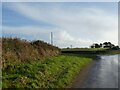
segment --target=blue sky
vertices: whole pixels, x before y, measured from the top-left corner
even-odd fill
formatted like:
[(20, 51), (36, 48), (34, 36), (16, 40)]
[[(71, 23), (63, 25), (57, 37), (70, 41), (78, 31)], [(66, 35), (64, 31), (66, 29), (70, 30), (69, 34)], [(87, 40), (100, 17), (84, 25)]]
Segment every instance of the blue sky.
[[(3, 25), (14, 26), (18, 26), (31, 25), (35, 25), (39, 26), (37, 25), (44, 26), (54, 26), (52, 25), (50, 24), (52, 23), (48, 23), (43, 21), (39, 21), (39, 22), (35, 20), (32, 20), (26, 16), (23, 15), (15, 11), (8, 7), (11, 6), (11, 3), (3, 3), (2, 9), (3, 11), (3, 18), (2, 16), (3, 20)], [(44, 3), (40, 2), (42, 3), (24, 3), (33, 7), (40, 8), (46, 7), (45, 8), (47, 7), (48, 9), (51, 8), (56, 8), (54, 7), (59, 6), (63, 8), (61, 9), (66, 9), (67, 11), (67, 9), (71, 11), (73, 10), (74, 12), (74, 9), (82, 8), (86, 7), (84, 8), (101, 8), (108, 11), (108, 12), (115, 13), (116, 13), (117, 9), (117, 5), (115, 3), (111, 3), (107, 4), (109, 6), (106, 6), (106, 3), (102, 2), (104, 3), (94, 3), (90, 2), (92, 3), (88, 2), (84, 3), (83, 2), (79, 3)], [(12, 3), (12, 5), (16, 4), (17, 3)]]
[(48, 3), (39, 2), (35, 3), (36, 2), (19, 3), (21, 2), (16, 3), (8, 2), (10, 3), (4, 2), (2, 4), (2, 27), (3, 25), (2, 33), (3, 31), (2, 36), (20, 37), (29, 40), (34, 40), (38, 39), (43, 40), (47, 42), (50, 42), (50, 32), (53, 32), (54, 36), (54, 45), (61, 47), (67, 47), (71, 45), (73, 45), (73, 47), (86, 47), (93, 43), (98, 42), (98, 43), (106, 41), (110, 41), (116, 44), (117, 44), (118, 40), (118, 35), (117, 37), (118, 31), (118, 27), (117, 29), (118, 23), (117, 21), (118, 17), (118, 8), (117, 3), (109, 2), (98, 3), (92, 2), (86, 2), (82, 3), (82, 2), (77, 3), (67, 2), (56, 3), (52, 2)]

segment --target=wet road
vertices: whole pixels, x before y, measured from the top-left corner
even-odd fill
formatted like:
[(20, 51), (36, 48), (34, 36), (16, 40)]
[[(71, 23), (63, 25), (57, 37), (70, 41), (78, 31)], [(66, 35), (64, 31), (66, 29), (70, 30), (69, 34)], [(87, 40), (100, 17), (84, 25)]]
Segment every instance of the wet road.
[(103, 55), (99, 57), (101, 58), (97, 60), (96, 60), (94, 65), (92, 67), (88, 73), (86, 80), (83, 82), (82, 88), (118, 88), (120, 85), (118, 85), (118, 69), (119, 67), (120, 68), (119, 66), (118, 68), (118, 59), (120, 60), (120, 58), (117, 57), (120, 56), (120, 55)]

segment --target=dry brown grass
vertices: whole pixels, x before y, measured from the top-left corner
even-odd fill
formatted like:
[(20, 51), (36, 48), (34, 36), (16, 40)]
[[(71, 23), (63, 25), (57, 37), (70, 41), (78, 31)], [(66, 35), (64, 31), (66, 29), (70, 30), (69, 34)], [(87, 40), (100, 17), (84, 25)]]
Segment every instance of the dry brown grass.
[(58, 48), (47, 43), (39, 40), (37, 41), (29, 42), (25, 40), (22, 40), (18, 38), (2, 38), (1, 40), (3, 41), (1, 42), (0, 47), (3, 45), (2, 50), (2, 58), (3, 68), (8, 66), (9, 65), (14, 64), (12, 63), (16, 64), (25, 63), (23, 62), (34, 60), (40, 60), (42, 58), (52, 56), (58, 55), (60, 52), (59, 53), (59, 48)]

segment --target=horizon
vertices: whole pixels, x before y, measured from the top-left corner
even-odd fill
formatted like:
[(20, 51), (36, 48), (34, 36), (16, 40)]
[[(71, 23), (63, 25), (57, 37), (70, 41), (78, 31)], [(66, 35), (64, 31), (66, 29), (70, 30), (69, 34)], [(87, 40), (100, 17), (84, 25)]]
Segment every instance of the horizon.
[(116, 45), (118, 45), (118, 9), (117, 2), (78, 2), (80, 3), (66, 2), (56, 3), (52, 2), (48, 2), (42, 3), (44, 2), (30, 3), (28, 2), (24, 3), (16, 2), (18, 3), (7, 2), (3, 2), (2, 5), (2, 27), (3, 25), (2, 32), (2, 36), (9, 37), (16, 37), (28, 40), (42, 40), (46, 42), (50, 43), (50, 33), (53, 32), (53, 35), (54, 45), (59, 47), (61, 48), (70, 47), (71, 44), (74, 47), (90, 47), (88, 46), (94, 43), (110, 42)]
[[(46, 42), (42, 40), (37, 39), (35, 40), (30, 40), (24, 39), (17, 37), (3, 37), (1, 38), (0, 36), (0, 39), (6, 38), (7, 39), (11, 39), (9, 38), (14, 39), (18, 39), (29, 42), (40, 41), (44, 42), (48, 44), (62, 49), (66, 48), (91, 48), (92, 45), (96, 44), (100, 45), (101, 43), (103, 46), (103, 43), (108, 42), (110, 41), (101, 42), (97, 43), (93, 43), (90, 45), (86, 47), (72, 47), (74, 46), (71, 47), (71, 45), (67, 47), (60, 47), (55, 45), (48, 42)], [(110, 42), (112, 44), (116, 46), (120, 46), (119, 45), (115, 45), (114, 43)], [(103, 48), (102, 46), (101, 48)]]

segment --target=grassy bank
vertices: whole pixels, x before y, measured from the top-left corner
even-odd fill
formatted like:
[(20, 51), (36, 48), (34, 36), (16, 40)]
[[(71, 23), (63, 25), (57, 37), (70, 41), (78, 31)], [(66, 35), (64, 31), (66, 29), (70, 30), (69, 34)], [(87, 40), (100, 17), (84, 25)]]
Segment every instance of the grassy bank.
[(61, 51), (103, 51), (108, 49), (106, 48), (65, 48), (61, 49)]
[(64, 48), (60, 50), (62, 51), (60, 52), (65, 53), (73, 53), (86, 54), (120, 54), (120, 50), (116, 50), (104, 48), (70, 48), (66, 49), (68, 48)]
[(8, 67), (12, 65), (10, 64), (14, 64), (13, 63), (17, 65), (18, 64), (19, 64), (32, 61), (39, 60), (42, 58), (50, 57), (51, 56), (55, 56), (60, 54), (60, 50), (59, 48), (52, 45), (50, 45), (50, 44), (40, 40), (33, 41), (29, 41), (17, 38), (2, 38), (2, 63), (3, 68), (10, 68)]
[(72, 55), (58, 55), (60, 56), (55, 56), (50, 58), (46, 58), (45, 60), (32, 61), (28, 63), (28, 62), (20, 64), (21, 65), (15, 65), (14, 63), (8, 68), (4, 68), (2, 73), (3, 75), (2, 79), (3, 81), (3, 88), (37, 88), (63, 88), (69, 85), (70, 83), (78, 72), (91, 62), (92, 62), (92, 58), (88, 56)]
[(109, 50), (108, 52), (102, 53), (105, 54), (120, 54), (120, 50)]

